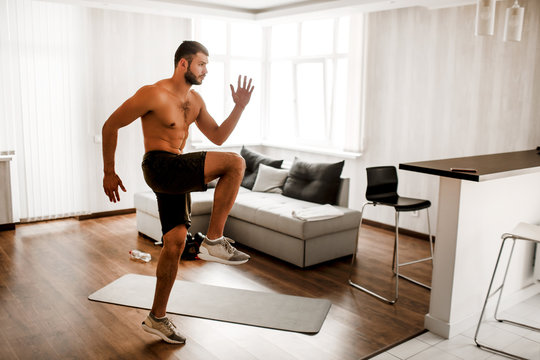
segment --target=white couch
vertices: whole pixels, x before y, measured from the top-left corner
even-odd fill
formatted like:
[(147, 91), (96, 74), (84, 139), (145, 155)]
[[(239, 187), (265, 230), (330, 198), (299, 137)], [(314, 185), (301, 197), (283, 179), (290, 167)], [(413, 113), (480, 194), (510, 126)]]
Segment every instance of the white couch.
[[(225, 235), (240, 243), (301, 267), (305, 267), (352, 254), (356, 249), (356, 240), (358, 236), (360, 217), (360, 211), (348, 209), (349, 179), (342, 179), (336, 207), (344, 214), (327, 220), (305, 221), (292, 216), (292, 210), (298, 210), (321, 205), (310, 202), (295, 199), (276, 193), (255, 192), (241, 187), (235, 203), (231, 211), (225, 227)], [(137, 228), (139, 232), (158, 242), (162, 236), (155, 194), (149, 191), (135, 194)], [(189, 231), (194, 234), (198, 232), (206, 233), (212, 206), (214, 189), (210, 188), (205, 192), (192, 192), (192, 225)]]

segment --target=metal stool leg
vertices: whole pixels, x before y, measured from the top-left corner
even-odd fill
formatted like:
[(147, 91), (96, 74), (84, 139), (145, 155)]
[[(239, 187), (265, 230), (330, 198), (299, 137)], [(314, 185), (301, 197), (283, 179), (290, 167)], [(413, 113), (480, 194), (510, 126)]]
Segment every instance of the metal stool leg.
[(536, 331), (540, 331), (540, 328), (521, 323), (499, 317), (499, 309), (503, 291), (510, 265), (510, 261), (513, 255), (515, 244), (518, 239), (510, 237), (513, 241), (511, 250), (503, 279), (502, 285), (500, 287), (499, 295), (496, 306), (494, 316), (495, 320), (502, 323), (506, 323)]
[[(422, 262), (432, 260), (433, 258), (433, 246), (431, 230), (429, 215), (429, 210), (427, 207), (426, 209), (428, 225), (428, 229), (430, 246), (430, 257), (425, 258), (404, 263), (400, 264), (398, 260), (395, 261), (398, 262), (396, 269), (399, 269), (399, 267), (405, 266)], [(430, 286), (419, 281), (398, 273), (400, 271), (396, 271), (397, 275), (415, 284), (423, 287), (427, 289), (431, 289)], [(396, 237), (398, 236), (397, 221), (396, 222)], [(400, 259), (397, 256), (396, 259)]]
[[(522, 359), (527, 360), (524, 358), (489, 346), (479, 342), (478, 336), (484, 317), (489, 298), (496, 294), (498, 292), (499, 294), (494, 316), (496, 321), (504, 322), (534, 330), (540, 330), (539, 328), (534, 327), (508, 320), (498, 318), (499, 307), (508, 272), (515, 247), (516, 240), (511, 234), (504, 234), (503, 239), (492, 276), (481, 313), (475, 333), (474, 338), (476, 345), (480, 348), (490, 352), (503, 355), (515, 359)], [(509, 238), (513, 241), (505, 271), (501, 285), (497, 289), (492, 292), (492, 289), (497, 271), (506, 242)]]
[[(425, 258), (404, 263), (399, 263), (399, 211), (395, 211), (395, 228), (394, 247), (392, 269), (396, 276), (395, 289), (395, 294), (393, 299), (389, 299), (378, 294), (356, 283), (351, 280), (356, 258), (356, 251), (353, 254), (349, 276), (349, 284), (354, 287), (390, 304), (394, 304), (398, 300), (399, 294), (399, 279), (400, 277), (425, 288), (431, 289), (431, 287), (416, 280), (399, 273), (399, 267), (434, 259), (433, 258), (433, 246), (430, 222), (428, 209), (426, 209), (427, 213), (428, 227), (430, 247), (430, 257)], [(366, 205), (376, 205), (372, 202), (363, 204), (360, 222), (360, 231), (361, 228), (364, 211)], [(357, 237), (356, 246), (356, 250), (358, 245), (358, 239)]]
[[(394, 299), (389, 299), (378, 294), (356, 283), (351, 280), (355, 262), (358, 245), (358, 241), (359, 235), (356, 241), (356, 247), (351, 263), (349, 278), (348, 282), (353, 287), (375, 297), (380, 300), (385, 302), (389, 304), (395, 304), (398, 298), (398, 277), (396, 277), (396, 291)], [(361, 228), (364, 211), (365, 206), (370, 204), (373, 205), (375, 204), (373, 202), (369, 202), (364, 204), (361, 211), (362, 211), (360, 222), (360, 227), (359, 236), (360, 234)], [(397, 239), (394, 240), (397, 242)]]
[(427, 220), (428, 226), (428, 230), (430, 246), (430, 257), (429, 259), (433, 260), (433, 238), (431, 230), (429, 212), (429, 208), (426, 208)]

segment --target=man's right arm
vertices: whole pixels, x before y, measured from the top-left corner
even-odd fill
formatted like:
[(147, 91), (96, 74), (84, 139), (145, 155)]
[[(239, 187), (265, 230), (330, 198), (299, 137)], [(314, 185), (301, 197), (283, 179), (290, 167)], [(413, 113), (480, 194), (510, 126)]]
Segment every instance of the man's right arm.
[(152, 105), (153, 91), (152, 87), (148, 86), (142, 88), (130, 98), (123, 103), (107, 120), (102, 127), (102, 144), (104, 172), (103, 185), (104, 191), (112, 203), (120, 200), (118, 186), (125, 192), (126, 190), (123, 185), (121, 180), (115, 171), (115, 154), (117, 143), (118, 130), (123, 127), (128, 125), (148, 112), (152, 110)]

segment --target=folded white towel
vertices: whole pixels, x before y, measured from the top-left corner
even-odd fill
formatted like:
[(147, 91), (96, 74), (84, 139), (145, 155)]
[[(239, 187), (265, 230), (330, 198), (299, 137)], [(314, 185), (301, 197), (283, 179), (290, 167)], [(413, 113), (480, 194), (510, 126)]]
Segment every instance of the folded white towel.
[(305, 221), (312, 221), (323, 220), (338, 217), (344, 215), (342, 211), (329, 204), (326, 204), (298, 210), (292, 210), (292, 216), (298, 219)]

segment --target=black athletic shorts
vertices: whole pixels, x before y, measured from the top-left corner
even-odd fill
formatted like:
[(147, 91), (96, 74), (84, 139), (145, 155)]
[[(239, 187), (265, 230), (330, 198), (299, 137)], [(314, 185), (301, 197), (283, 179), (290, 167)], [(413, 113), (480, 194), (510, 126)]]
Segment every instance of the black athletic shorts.
[(165, 234), (175, 227), (184, 224), (188, 229), (191, 225), (191, 201), (190, 192), (197, 191), (207, 191), (207, 186), (204, 180), (204, 168), (206, 152), (198, 152), (182, 154), (176, 154), (164, 151), (150, 151), (145, 154), (141, 165), (144, 177), (146, 182), (156, 195), (160, 220), (162, 228), (162, 233)]

